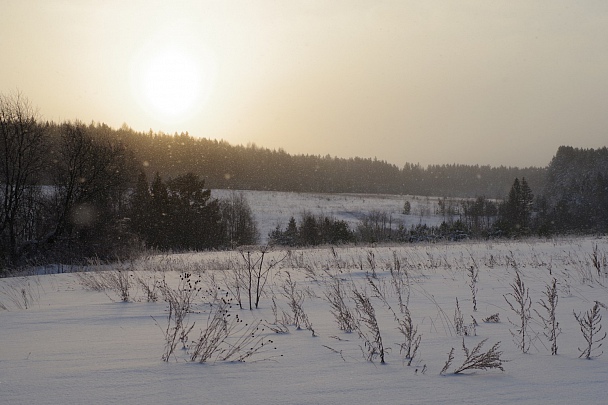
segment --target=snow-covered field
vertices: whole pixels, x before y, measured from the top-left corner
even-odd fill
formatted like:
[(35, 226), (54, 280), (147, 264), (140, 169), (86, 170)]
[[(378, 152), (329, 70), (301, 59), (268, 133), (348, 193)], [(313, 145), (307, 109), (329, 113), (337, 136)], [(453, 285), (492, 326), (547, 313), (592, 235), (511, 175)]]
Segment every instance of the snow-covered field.
[[(242, 257), (236, 252), (188, 254), (150, 257), (125, 265), (120, 274), (115, 266), (86, 268), (87, 273), (44, 274), (0, 279), (0, 404), (368, 404), (372, 403), (409, 404), (605, 404), (608, 375), (608, 354), (600, 355), (602, 348), (593, 351), (594, 360), (578, 358), (586, 344), (573, 312), (585, 314), (597, 301), (608, 305), (607, 238), (574, 238), (569, 239), (363, 247), (324, 248), (293, 251), (270, 271), (258, 309), (238, 309), (233, 276), (244, 269)], [(243, 362), (213, 360), (203, 363), (189, 361), (196, 347), (190, 342), (198, 340), (217, 304), (210, 306), (214, 294), (234, 303), (227, 313), (250, 324), (263, 321), (253, 334), (266, 344)], [(339, 281), (347, 307), (355, 311), (353, 288), (371, 299), (385, 351), (386, 364), (366, 361), (367, 346), (357, 332), (347, 333), (340, 330), (325, 294)], [(188, 291), (192, 300), (185, 324), (194, 328), (188, 334), (186, 351), (180, 342), (167, 362), (160, 360), (165, 352), (168, 308), (158, 286), (165, 282), (167, 291)], [(513, 302), (513, 285), (518, 273), (530, 295), (529, 352), (523, 354), (517, 344), (519, 318), (506, 301)], [(463, 342), (470, 351), (486, 338), (481, 354), (498, 342), (503, 370), (473, 370), (451, 374), (464, 360)], [(554, 277), (557, 281), (558, 300), (556, 318), (562, 333), (557, 336), (558, 355), (552, 356), (540, 316), (547, 313), (539, 303)], [(409, 367), (399, 347), (404, 341), (397, 320), (406, 317), (399, 307), (395, 280), (402, 280), (399, 291), (420, 337), (419, 349)], [(290, 299), (288, 277), (292, 280), (293, 291), (309, 322), (296, 329)], [(93, 289), (128, 274), (128, 302), (121, 302), (120, 288)], [(456, 298), (470, 335), (458, 337), (455, 320)], [(278, 249), (267, 254), (262, 269), (286, 254)], [(143, 284), (159, 293), (158, 302), (150, 302)], [(453, 364), (441, 375), (451, 348), (455, 348)], [(474, 308), (471, 269), (478, 272)], [(270, 331), (280, 327), (282, 319), (289, 332), (277, 334)], [(498, 313), (498, 323), (487, 323), (482, 320)], [(247, 308), (247, 291), (241, 290), (241, 299)], [(395, 314), (377, 296), (383, 295)], [(371, 337), (365, 325), (360, 322), (361, 331)], [(226, 341), (235, 345), (237, 332)], [(190, 290), (184, 277), (194, 285)], [(608, 311), (600, 306), (600, 316)], [(251, 348), (243, 346), (241, 354)]]
[[(259, 227), (261, 243), (267, 242), (268, 234), (279, 225), (284, 229), (292, 215), (298, 221), (302, 213), (306, 212), (316, 215), (322, 215), (346, 221), (354, 230), (362, 218), (372, 212), (382, 212), (391, 216), (395, 224), (400, 221), (407, 227), (421, 223), (431, 226), (440, 225), (444, 218), (435, 214), (438, 198), (430, 197), (386, 195), (350, 194), (298, 193), (292, 192), (273, 192), (246, 190), (242, 192), (249, 204)], [(224, 198), (234, 191), (217, 189), (212, 191), (212, 198)], [(411, 210), (409, 215), (404, 215), (402, 211), (406, 201), (410, 202)]]

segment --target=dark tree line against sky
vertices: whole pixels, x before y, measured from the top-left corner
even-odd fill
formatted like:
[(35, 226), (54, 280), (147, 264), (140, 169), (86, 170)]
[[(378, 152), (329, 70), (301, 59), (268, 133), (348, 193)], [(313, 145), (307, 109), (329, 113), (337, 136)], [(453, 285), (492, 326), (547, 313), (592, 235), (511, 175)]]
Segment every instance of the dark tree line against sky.
[[(597, 150), (561, 147), (547, 168), (523, 168), (456, 165), (437, 165), (425, 167), (408, 163), (402, 168), (377, 159), (363, 158), (346, 159), (308, 155), (291, 155), (282, 150), (271, 150), (254, 146), (232, 146), (226, 142), (192, 137), (187, 134), (138, 133), (125, 126), (117, 130), (102, 124), (42, 122), (26, 97), (17, 93), (0, 97), (0, 264), (13, 265), (38, 262), (81, 261), (88, 257), (113, 259), (145, 247), (163, 250), (193, 250), (226, 248), (255, 243), (259, 237), (251, 209), (242, 195), (236, 193), (224, 200), (211, 199), (209, 189), (216, 188), (313, 192), (377, 193), (466, 197), (457, 221), (453, 217), (443, 225), (443, 234), (462, 234), (515, 236), (561, 232), (606, 232), (608, 228), (608, 152), (605, 147)], [(284, 236), (279, 228), (276, 234), (292, 242), (297, 228), (299, 243), (343, 243), (357, 241), (374, 241), (395, 235), (389, 214), (375, 213), (354, 230), (330, 218), (307, 218), (299, 224), (292, 221)], [(421, 229), (413, 230), (400, 229), (399, 241), (412, 240), (413, 233), (435, 232)]]
[(231, 145), (227, 142), (202, 138), (196, 138), (186, 134), (143, 133), (134, 131), (125, 126), (118, 130), (113, 130), (102, 124), (94, 126), (111, 132), (132, 150), (137, 159), (146, 164), (145, 170), (150, 177), (157, 171), (164, 177), (174, 177), (186, 172), (197, 173), (205, 178), (209, 188), (218, 188), (308, 192), (401, 194), (456, 197), (475, 197), (481, 195), (491, 198), (501, 198), (505, 196), (515, 177), (525, 177), (533, 188), (538, 189), (544, 185), (545, 168), (526, 168), (449, 164), (422, 166), (417, 164), (407, 163), (401, 168), (393, 164), (373, 158), (340, 158), (316, 155), (292, 155), (281, 149), (273, 150), (252, 145)]

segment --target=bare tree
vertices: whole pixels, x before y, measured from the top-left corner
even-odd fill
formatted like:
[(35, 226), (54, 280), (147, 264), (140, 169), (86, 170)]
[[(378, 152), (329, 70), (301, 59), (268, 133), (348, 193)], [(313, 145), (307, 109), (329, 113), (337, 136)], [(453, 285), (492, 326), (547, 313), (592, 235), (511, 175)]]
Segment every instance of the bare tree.
[(257, 243), (259, 238), (259, 234), (253, 214), (247, 200), (242, 192), (232, 191), (227, 198), (220, 200), (219, 204), (222, 223), (225, 229), (225, 234), (227, 242), (231, 248), (243, 245), (252, 245)]
[(14, 261), (17, 257), (17, 251), (19, 243), (23, 242), (21, 214), (27, 201), (27, 195), (37, 183), (39, 174), (44, 164), (43, 155), (45, 147), (45, 130), (36, 122), (37, 114), (29, 101), (21, 93), (17, 92), (9, 95), (0, 95), (0, 204), (0, 239), (4, 248), (0, 250), (0, 255), (6, 254), (9, 261)]
[(74, 229), (84, 226), (89, 226), (97, 222), (103, 214), (104, 210), (115, 211), (122, 203), (122, 195), (126, 189), (129, 179), (130, 171), (127, 167), (127, 153), (125, 147), (120, 143), (91, 132), (96, 128), (88, 128), (80, 123), (65, 123), (60, 128), (61, 143), (58, 158), (55, 167), (55, 181), (58, 189), (57, 198), (58, 215), (56, 219), (56, 226), (52, 236), (57, 237), (72, 233)]

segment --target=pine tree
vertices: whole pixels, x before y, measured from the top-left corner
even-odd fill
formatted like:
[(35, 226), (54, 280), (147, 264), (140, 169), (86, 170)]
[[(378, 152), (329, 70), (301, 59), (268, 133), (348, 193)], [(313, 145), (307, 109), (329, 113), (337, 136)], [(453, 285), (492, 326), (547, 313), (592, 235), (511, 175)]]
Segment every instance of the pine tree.
[(292, 216), (289, 221), (286, 230), (284, 234), (286, 244), (289, 246), (296, 246), (298, 242), (298, 229), (295, 218)]
[(529, 233), (530, 221), (531, 214), (533, 201), (534, 196), (524, 176), (521, 183), (519, 205), (518, 207), (519, 221), (521, 228), (522, 233)]
[(151, 222), (151, 215), (150, 211), (152, 198), (150, 192), (150, 187), (145, 172), (141, 171), (138, 177), (135, 189), (133, 194), (131, 197), (131, 219), (132, 229), (145, 240), (150, 230)]
[(170, 207), (167, 187), (160, 176), (161, 175), (157, 172), (151, 186), (151, 195), (149, 217), (148, 232), (146, 240), (150, 246), (161, 249), (166, 249), (170, 247), (167, 232), (170, 221), (169, 220)]
[(205, 182), (192, 172), (171, 180), (167, 184), (170, 210), (168, 216), (172, 226), (166, 230), (169, 236), (169, 241), (173, 248), (192, 250), (197, 250), (221, 246), (224, 242), (224, 236), (220, 224), (221, 219), (219, 201), (211, 199), (211, 191), (204, 188)]
[(501, 220), (499, 226), (509, 235), (522, 235), (529, 234), (530, 230), (530, 222), (533, 199), (533, 194), (524, 177), (520, 183), (519, 178), (515, 178), (507, 199), (502, 206), (501, 215)]
[(317, 245), (321, 243), (320, 237), (319, 226), (315, 217), (310, 213), (304, 213), (299, 229), (299, 243), (306, 246), (313, 246)]
[(518, 209), (521, 193), (521, 186), (518, 178), (515, 178), (507, 199), (503, 205), (501, 212), (501, 217), (506, 233), (510, 235), (515, 233), (517, 234), (520, 226), (519, 223), (519, 218)]

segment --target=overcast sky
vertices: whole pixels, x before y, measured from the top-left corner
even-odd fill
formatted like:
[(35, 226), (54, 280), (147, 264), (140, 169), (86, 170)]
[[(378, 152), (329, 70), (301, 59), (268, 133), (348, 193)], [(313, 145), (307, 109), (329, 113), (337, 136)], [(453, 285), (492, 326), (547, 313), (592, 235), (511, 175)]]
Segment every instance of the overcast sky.
[(375, 157), (401, 166), (406, 162), (426, 164), (456, 163), (519, 166), (546, 166), (560, 145), (597, 148), (608, 144), (608, 1), (470, 0), (227, 1), (1, 0), (0, 5), (0, 93), (20, 91), (38, 108), (42, 118), (55, 121), (74, 120), (102, 122), (118, 129), (124, 122), (136, 130), (174, 132), (225, 140), (235, 145), (252, 143), (273, 149), (284, 148), (287, 152), (346, 157)]

